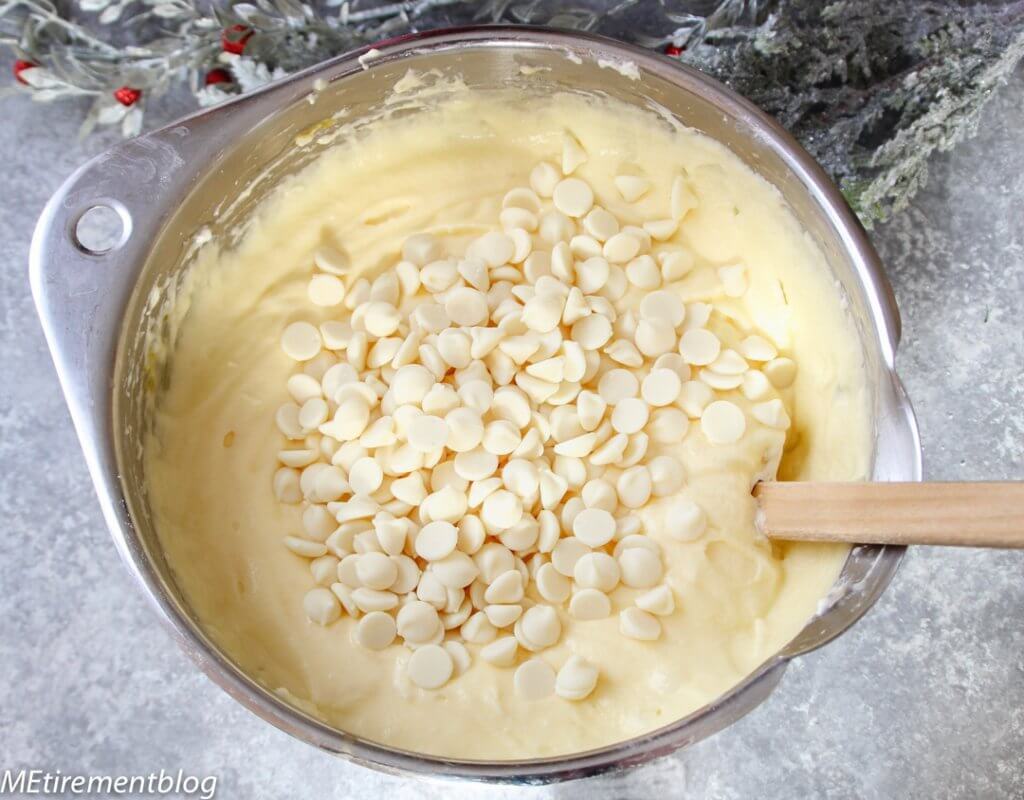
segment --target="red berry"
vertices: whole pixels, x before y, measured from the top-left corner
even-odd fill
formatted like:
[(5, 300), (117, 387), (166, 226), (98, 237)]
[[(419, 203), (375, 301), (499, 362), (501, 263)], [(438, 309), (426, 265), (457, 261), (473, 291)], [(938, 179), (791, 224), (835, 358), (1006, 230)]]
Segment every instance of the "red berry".
[(20, 83), (25, 84), (26, 82), (22, 76), (22, 73), (29, 69), (39, 66), (33, 62), (25, 60), (16, 60), (13, 65), (13, 72), (17, 81)]
[(673, 57), (677, 57), (682, 54), (683, 48), (680, 47), (673, 44), (670, 44), (665, 47), (664, 53), (669, 56)]
[(209, 86), (221, 83), (227, 83), (232, 82), (232, 77), (226, 70), (219, 68), (214, 68), (205, 75), (204, 82), (206, 86)]
[(245, 48), (247, 42), (252, 35), (252, 31), (244, 25), (236, 24), (223, 31), (221, 39), (222, 43), (223, 51), (241, 56)]
[(142, 91), (131, 87), (124, 86), (114, 91), (113, 95), (118, 102), (125, 106), (129, 107), (135, 104), (142, 95)]

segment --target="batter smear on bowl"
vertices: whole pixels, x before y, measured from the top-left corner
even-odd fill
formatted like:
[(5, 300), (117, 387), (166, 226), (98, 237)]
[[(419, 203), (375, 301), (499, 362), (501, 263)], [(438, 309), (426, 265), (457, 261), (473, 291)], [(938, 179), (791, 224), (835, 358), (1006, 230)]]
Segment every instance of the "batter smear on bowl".
[(389, 745), (448, 757), (506, 759), (557, 755), (605, 745), (657, 729), (713, 701), (783, 647), (805, 624), (836, 579), (847, 552), (845, 546), (773, 545), (755, 532), (751, 487), (760, 478), (856, 480), (870, 472), (871, 431), (860, 341), (821, 256), (774, 190), (720, 144), (653, 113), (578, 93), (544, 97), (509, 90), (455, 93), (353, 131), (266, 199), (233, 250), (211, 243), (199, 254), (146, 460), (159, 538), (184, 594), (206, 630), (247, 672), (297, 705), (346, 731)]

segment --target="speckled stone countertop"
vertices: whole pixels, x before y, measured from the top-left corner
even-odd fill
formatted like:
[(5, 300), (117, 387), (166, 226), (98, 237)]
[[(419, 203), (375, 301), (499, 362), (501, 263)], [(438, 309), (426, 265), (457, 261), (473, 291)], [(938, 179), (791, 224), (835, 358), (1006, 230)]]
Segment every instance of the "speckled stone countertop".
[[(0, 678), (0, 769), (31, 767), (85, 774), (145, 774), (160, 770), (219, 775), (217, 797), (497, 798), (588, 796), (594, 800), (685, 796), (719, 798), (927, 798), (1024, 797), (1024, 554), (938, 549), (912, 551), (888, 592), (865, 619), (833, 644), (794, 663), (774, 696), (738, 724), (697, 746), (625, 774), (541, 789), (494, 788), (431, 783), (378, 775), (317, 751), (258, 720), (208, 681), (180, 653), (122, 567), (107, 535), (31, 302), (27, 277), (27, 250), (33, 224), (47, 197), (76, 166), (114, 141), (102, 136), (78, 142), (76, 111), (8, 99), (0, 132), (6, 210), (0, 218), (0, 346), (4, 377), (0, 389)], [(987, 107), (978, 136), (935, 160), (930, 182), (910, 208), (873, 234), (895, 286), (905, 323), (899, 367), (920, 418), (927, 477), (934, 479), (1024, 479), (1024, 103), (1024, 69)]]

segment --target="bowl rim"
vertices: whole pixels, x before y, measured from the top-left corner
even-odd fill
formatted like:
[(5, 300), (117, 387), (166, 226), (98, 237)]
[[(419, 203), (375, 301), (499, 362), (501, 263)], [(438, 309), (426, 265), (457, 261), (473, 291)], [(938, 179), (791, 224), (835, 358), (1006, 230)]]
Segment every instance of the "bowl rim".
[[(290, 705), (237, 668), (164, 588), (137, 537), (119, 473), (114, 443), (113, 363), (122, 343), (122, 315), (133, 288), (103, 276), (69, 276), (70, 269), (94, 269), (95, 255), (68, 248), (70, 228), (84, 202), (124, 203), (97, 174), (107, 175), (121, 154), (162, 147), (203, 126), (222, 123), (230, 114), (257, 120), (307, 94), (317, 79), (337, 80), (401, 57), (471, 47), (493, 47), (559, 50), (591, 58), (608, 57), (635, 63), (639, 68), (697, 93), (754, 127), (828, 215), (864, 287), (883, 367), (888, 373), (915, 458), (905, 467), (912, 480), (921, 480), (920, 447), (911, 407), (893, 367), (901, 327), (894, 296), (876, 252), (859, 222), (825, 172), (783, 127), (747, 100), (700, 71), (647, 50), (598, 35), (530, 26), (491, 25), (458, 27), (408, 35), (354, 50), (285, 78), (228, 103), (192, 115), (110, 150), (82, 167), (55, 194), (42, 214), (32, 242), (30, 276), (36, 304), (104, 512), (120, 555), (186, 653), (217, 684), (252, 712), (295, 737), (384, 772), (512, 783), (544, 783), (575, 779), (640, 764), (711, 735), (753, 709), (776, 687), (790, 658), (824, 644), (831, 636), (802, 649), (784, 648), (715, 701), (650, 733), (593, 750), (546, 758), (500, 761), (444, 758), (390, 747), (338, 730)], [(832, 636), (839, 635), (866, 613), (891, 580), (905, 548), (886, 548), (892, 557), (878, 589)], [(139, 259), (149, 241), (136, 242), (110, 257), (114, 265)], [(104, 298), (85, 307), (78, 291), (84, 286)], [(148, 201), (139, 197), (135, 209), (146, 210)], [(89, 325), (86, 340), (76, 322)], [(363, 63), (370, 50), (376, 51), (371, 62)], [(103, 320), (104, 310), (116, 318)]]

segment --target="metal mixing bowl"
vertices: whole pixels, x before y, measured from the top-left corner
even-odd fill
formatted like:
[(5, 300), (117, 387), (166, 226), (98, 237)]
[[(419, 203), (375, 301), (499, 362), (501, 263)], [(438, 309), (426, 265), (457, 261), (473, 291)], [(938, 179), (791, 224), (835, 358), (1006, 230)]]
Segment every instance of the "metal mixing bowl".
[[(512, 782), (543, 782), (576, 778), (643, 762), (712, 735), (756, 707), (778, 683), (790, 660), (839, 636), (873, 605), (898, 568), (903, 547), (854, 547), (833, 592), (798, 636), (748, 678), (711, 704), (652, 733), (597, 750), (553, 758), (512, 762), (458, 761), (401, 751), (355, 737), (312, 718), (251, 679), (205, 634), (183, 598), (162, 555), (151, 520), (141, 462), (142, 440), (153, 401), (167, 375), (154, 343), (170, 338), (165, 313), (197, 242), (210, 235), (231, 239), (239, 221), (284, 177), (317, 156), (322, 121), (341, 108), (354, 120), (378, 108), (392, 85), (411, 68), (457, 72), (470, 87), (509, 86), (522, 79), (521, 66), (544, 67), (543, 81), (554, 88), (597, 92), (636, 105), (655, 103), (686, 124), (720, 141), (777, 188), (820, 249), (843, 291), (858, 329), (873, 395), (875, 438), (873, 477), (878, 480), (920, 480), (920, 449), (912, 410), (893, 367), (900, 326), (893, 295), (873, 247), (837, 189), (796, 141), (758, 109), (703, 74), (649, 52), (593, 36), (528, 28), (488, 27), (430, 33), (379, 44), (371, 61), (354, 52), (116, 147), (80, 168), (54, 195), (39, 221), (31, 249), (31, 278), (37, 307), (109, 528), (124, 561), (187, 653), (210, 677), (246, 707), (282, 729), (321, 748), (386, 771)], [(78, 220), (96, 206), (114, 210), (124, 231), (108, 252), (89, 251), (79, 240)], [(610, 67), (627, 63), (639, 69), (639, 78)]]

